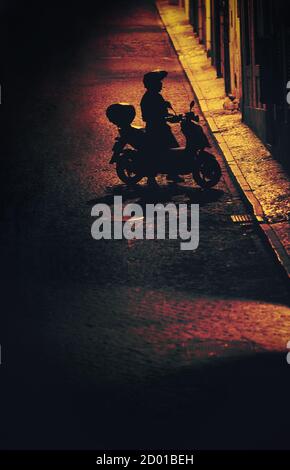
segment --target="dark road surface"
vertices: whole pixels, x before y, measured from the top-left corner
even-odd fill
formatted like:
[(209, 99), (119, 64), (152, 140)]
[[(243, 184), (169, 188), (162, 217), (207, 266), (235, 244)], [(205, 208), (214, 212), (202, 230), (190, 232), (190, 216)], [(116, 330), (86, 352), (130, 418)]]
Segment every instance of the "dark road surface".
[[(142, 77), (145, 72), (158, 67), (169, 71), (163, 93), (178, 112), (186, 111), (193, 94), (153, 5), (149, 2), (120, 3), (110, 13), (99, 15), (92, 9), (88, 14), (72, 11), (68, 18), (67, 35), (61, 28), (62, 17), (55, 23), (55, 35), (51, 41), (52, 30), (42, 32), (41, 21), (34, 22), (28, 39), (21, 31), (15, 40), (11, 27), (7, 33), (15, 59), (7, 56), (6, 89), (2, 89), (3, 111), (7, 113), (3, 132), (5, 177), (4, 229), (2, 233), (3, 307), (0, 336), (2, 348), (1, 383), (1, 448), (191, 448), (288, 448), (290, 367), (286, 361), (286, 344), (290, 338), (289, 303), (284, 282), (272, 256), (252, 224), (242, 225), (232, 222), (231, 216), (249, 213), (229, 176), (221, 156), (212, 148), (223, 169), (223, 178), (216, 188), (206, 192), (201, 190), (187, 177), (184, 185), (168, 185), (164, 177), (159, 177), (160, 192), (150, 193), (143, 181), (135, 190), (128, 190), (119, 180), (109, 160), (116, 129), (108, 123), (104, 111), (111, 102), (128, 101), (137, 108), (136, 123), (142, 125), (139, 104), (143, 92)], [(200, 204), (200, 245), (196, 251), (180, 251), (180, 240), (96, 241), (91, 238), (91, 209), (98, 201), (112, 204), (114, 195), (123, 195), (123, 202), (180, 202)], [(37, 18), (44, 18), (46, 13), (34, 12)], [(9, 21), (16, 27), (21, 18)], [(182, 141), (177, 125), (175, 129), (178, 140)]]

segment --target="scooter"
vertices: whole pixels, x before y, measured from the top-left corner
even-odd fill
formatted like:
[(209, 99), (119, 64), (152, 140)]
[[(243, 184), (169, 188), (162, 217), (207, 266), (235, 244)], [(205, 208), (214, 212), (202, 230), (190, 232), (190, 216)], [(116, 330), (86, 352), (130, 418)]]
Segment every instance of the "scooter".
[[(154, 161), (154, 175), (161, 174), (165, 174), (170, 175), (175, 174), (182, 175), (191, 174), (195, 182), (202, 188), (210, 188), (216, 185), (219, 181), (221, 177), (221, 169), (219, 164), (213, 155), (205, 150), (210, 144), (199, 123), (199, 116), (192, 111), (195, 104), (192, 100), (189, 112), (177, 115), (173, 109), (174, 113), (168, 116), (167, 121), (171, 123), (180, 123), (181, 130), (186, 139), (186, 147), (172, 148), (161, 152), (157, 150), (158, 155), (154, 156), (154, 149), (150, 149), (146, 148), (146, 134), (144, 129), (130, 126), (135, 116), (135, 110), (133, 106), (125, 104), (112, 105), (107, 110), (107, 116), (109, 120), (118, 126), (119, 131), (119, 135), (113, 148), (113, 156), (110, 163), (116, 163), (116, 172), (121, 181), (130, 186), (136, 185), (143, 177), (152, 175), (152, 161)], [(123, 106), (121, 115), (124, 111), (127, 117), (115, 118), (114, 112), (118, 109), (114, 107)], [(128, 143), (132, 148), (126, 147)], [(150, 150), (150, 158), (147, 156)], [(154, 157), (152, 160), (152, 152)]]

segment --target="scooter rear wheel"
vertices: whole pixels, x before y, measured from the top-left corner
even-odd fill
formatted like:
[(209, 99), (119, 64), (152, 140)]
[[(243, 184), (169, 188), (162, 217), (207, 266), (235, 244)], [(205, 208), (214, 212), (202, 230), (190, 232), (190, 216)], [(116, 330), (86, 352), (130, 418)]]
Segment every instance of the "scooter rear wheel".
[(196, 182), (200, 187), (205, 188), (210, 188), (216, 185), (219, 181), (221, 177), (221, 169), (219, 164), (213, 155), (209, 153), (204, 151), (199, 156), (195, 164), (193, 172), (193, 177)]
[(143, 178), (143, 176), (139, 174), (134, 170), (134, 166), (132, 160), (130, 159), (123, 159), (119, 161), (118, 161), (116, 165), (116, 170), (117, 174), (121, 181), (130, 186), (135, 185)]

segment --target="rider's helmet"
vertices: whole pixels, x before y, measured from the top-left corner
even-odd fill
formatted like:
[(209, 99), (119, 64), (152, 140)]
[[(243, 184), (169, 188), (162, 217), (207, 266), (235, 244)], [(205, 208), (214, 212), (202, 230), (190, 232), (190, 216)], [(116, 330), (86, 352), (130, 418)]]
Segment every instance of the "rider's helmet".
[(136, 112), (134, 106), (127, 103), (116, 103), (109, 106), (106, 111), (106, 115), (109, 121), (118, 126), (118, 127), (122, 127), (128, 125), (130, 125), (134, 119), (136, 115)]
[(157, 69), (157, 70), (152, 71), (145, 74), (143, 78), (143, 83), (145, 87), (146, 88), (150, 88), (151, 86), (161, 82), (168, 74), (168, 72), (166, 71)]

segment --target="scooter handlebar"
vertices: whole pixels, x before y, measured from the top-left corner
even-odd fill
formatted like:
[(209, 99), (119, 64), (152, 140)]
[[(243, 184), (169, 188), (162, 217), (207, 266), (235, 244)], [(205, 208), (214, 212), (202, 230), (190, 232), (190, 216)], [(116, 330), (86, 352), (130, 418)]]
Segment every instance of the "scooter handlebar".
[(167, 117), (166, 120), (167, 121), (171, 123), (177, 123), (181, 121), (183, 116), (184, 115), (171, 115)]
[(172, 123), (176, 123), (180, 122), (185, 118), (190, 119), (196, 122), (199, 122), (199, 116), (197, 115), (193, 112), (186, 112), (185, 114), (173, 115), (168, 116), (166, 119), (168, 122)]

